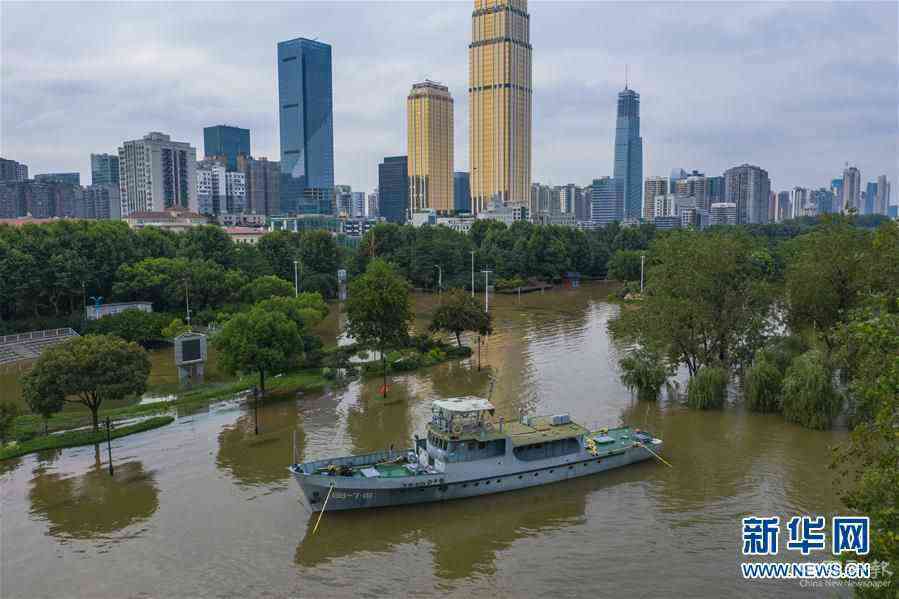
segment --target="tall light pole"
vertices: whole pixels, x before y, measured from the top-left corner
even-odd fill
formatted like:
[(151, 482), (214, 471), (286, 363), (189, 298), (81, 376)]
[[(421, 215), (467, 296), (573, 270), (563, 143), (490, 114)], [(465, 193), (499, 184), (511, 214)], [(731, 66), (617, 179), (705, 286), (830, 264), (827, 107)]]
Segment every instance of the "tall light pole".
[(489, 312), (489, 274), (493, 271), (489, 270), (483, 270), (485, 277), (485, 312)]
[(471, 297), (474, 298), (475, 294), (475, 273), (474, 269), (475, 257), (476, 250), (470, 251), (471, 257)]
[(296, 260), (293, 261), (294, 266), (295, 284), (295, 297), (298, 297), (298, 266), (299, 262)]
[(438, 265), (434, 265), (434, 268), (438, 269), (438, 294), (440, 294), (442, 290), (442, 267)]

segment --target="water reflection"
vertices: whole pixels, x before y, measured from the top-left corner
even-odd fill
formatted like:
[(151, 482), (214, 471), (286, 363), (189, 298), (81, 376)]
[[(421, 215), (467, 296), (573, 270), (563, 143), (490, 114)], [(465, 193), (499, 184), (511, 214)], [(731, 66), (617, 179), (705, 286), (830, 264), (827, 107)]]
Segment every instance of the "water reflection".
[(260, 434), (254, 434), (254, 416), (251, 403), (245, 407), (246, 412), (236, 419), (234, 423), (223, 428), (218, 437), (219, 447), (215, 464), (226, 471), (242, 485), (263, 485), (288, 481), (290, 477), (287, 467), (291, 462), (295, 443), (298, 456), (303, 454), (306, 442), (302, 419), (295, 400), (263, 405), (258, 412)]
[(31, 507), (31, 514), (49, 523), (49, 534), (55, 537), (84, 539), (99, 538), (151, 517), (159, 507), (157, 486), (152, 472), (146, 472), (141, 461), (130, 461), (115, 465), (115, 475), (111, 477), (105, 468), (93, 468), (82, 475), (65, 475), (51, 472), (40, 466), (35, 472), (28, 494)]
[(429, 544), (436, 576), (445, 579), (462, 579), (475, 574), (494, 574), (497, 554), (521, 539), (533, 538), (549, 532), (583, 524), (590, 496), (600, 491), (613, 490), (624, 482), (626, 478), (610, 473), (605, 476), (587, 477), (549, 486), (449, 502), (326, 514), (316, 536), (311, 534), (318, 514), (309, 518), (304, 537), (296, 548), (295, 562), (302, 567), (315, 567), (364, 552), (392, 553), (401, 545), (424, 543)]
[(352, 445), (352, 453), (368, 453), (385, 449), (392, 445), (396, 448), (410, 447), (415, 428), (411, 416), (411, 407), (422, 395), (422, 390), (414, 377), (404, 377), (392, 380), (387, 398), (383, 398), (377, 393), (381, 383), (381, 379), (371, 379), (361, 384), (359, 401), (354, 405), (349, 406), (346, 416), (346, 430)]

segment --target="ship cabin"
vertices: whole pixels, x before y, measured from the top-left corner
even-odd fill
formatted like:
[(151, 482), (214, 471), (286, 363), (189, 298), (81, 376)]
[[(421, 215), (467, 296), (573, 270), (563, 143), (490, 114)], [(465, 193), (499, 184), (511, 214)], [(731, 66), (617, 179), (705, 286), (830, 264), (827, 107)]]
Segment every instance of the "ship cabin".
[(471, 461), (503, 456), (510, 454), (520, 461), (531, 461), (576, 454), (584, 449), (585, 438), (590, 434), (587, 429), (573, 422), (567, 414), (523, 418), (519, 421), (506, 422), (495, 417), (495, 408), (489, 401), (478, 398), (458, 398), (434, 401), (432, 407), (432, 419), (428, 427), (428, 437), (421, 444), (426, 445), (430, 463), (439, 467), (446, 463)]

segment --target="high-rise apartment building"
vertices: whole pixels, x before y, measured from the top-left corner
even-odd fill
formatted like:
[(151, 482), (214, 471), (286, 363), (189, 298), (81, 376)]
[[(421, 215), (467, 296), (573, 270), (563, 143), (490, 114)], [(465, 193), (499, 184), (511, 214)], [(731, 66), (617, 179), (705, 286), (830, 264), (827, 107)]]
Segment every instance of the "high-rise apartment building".
[(656, 176), (647, 178), (644, 187), (644, 192), (642, 218), (650, 222), (655, 216), (655, 197), (667, 195), (668, 191), (668, 179), (664, 177), (660, 177)]
[(365, 192), (354, 192), (352, 194), (351, 208), (350, 215), (353, 218), (363, 218), (365, 215)]
[(863, 208), (860, 204), (861, 188), (861, 177), (859, 169), (853, 166), (847, 165), (844, 170), (842, 181), (841, 211), (846, 212), (854, 208), (857, 212), (861, 212)]
[(250, 156), (250, 130), (226, 125), (217, 125), (204, 128), (204, 154), (206, 158), (214, 158), (224, 161), (227, 169), (232, 172), (238, 170), (237, 159), (239, 155)]
[(207, 159), (197, 163), (196, 171), (197, 183), (197, 201), (199, 213), (216, 215), (225, 214), (241, 214), (247, 211), (247, 190), (245, 173), (237, 171), (228, 171), (225, 160)]
[(891, 186), (885, 175), (880, 175), (877, 180), (877, 184), (875, 204), (875, 211), (877, 214), (888, 215), (890, 200), (890, 196)]
[(0, 182), (13, 182), (24, 181), (28, 179), (28, 166), (13, 160), (0, 158)]
[(454, 182), (453, 186), (454, 198), (453, 207), (455, 212), (471, 212), (471, 206), (470, 176), (468, 172), (454, 172)]
[(379, 215), (379, 190), (377, 188), (367, 195), (367, 199), (366, 212), (365, 216), (370, 219), (377, 218)]
[(484, 211), (494, 198), (507, 206), (528, 206), (531, 186), (532, 119), (532, 47), (530, 43), (530, 17), (527, 11), (527, 0), (475, 0), (472, 16), (472, 40), (469, 46), (469, 132), (472, 211), (476, 213)]
[(591, 220), (602, 226), (615, 221), (623, 221), (624, 215), (623, 196), (618, 188), (618, 179), (613, 177), (603, 177), (599, 179), (594, 179), (591, 186)]
[(791, 219), (793, 214), (791, 197), (791, 193), (788, 191), (783, 191), (775, 193), (774, 210), (774, 218), (775, 222), (782, 222)]
[(725, 198), (725, 191), (724, 176), (714, 176), (706, 178), (706, 196), (708, 204), (717, 203), (723, 203)]
[(710, 207), (710, 225), (737, 225), (737, 208), (735, 203), (713, 203)]
[(119, 149), (119, 182), (122, 218), (134, 212), (178, 209), (197, 210), (196, 149), (187, 142), (172, 141), (169, 135), (157, 132), (151, 132), (139, 140), (125, 141)]
[(119, 185), (119, 160), (118, 156), (105, 153), (101, 154), (95, 154), (91, 153), (91, 181), (92, 185)]
[(44, 182), (53, 182), (66, 184), (80, 186), (80, 172), (68, 172), (66, 173), (46, 173), (34, 175), (34, 180)]
[(454, 210), (453, 187), (454, 183), (453, 170), (454, 151), (453, 140), (453, 99), (447, 86), (427, 80), (413, 85), (407, 100), (408, 161), (410, 192), (410, 214), (430, 209), (439, 214), (448, 214)]
[(724, 174), (725, 182), (725, 194), (727, 202), (737, 204), (737, 224), (756, 224), (769, 222), (769, 197), (771, 186), (767, 171), (753, 165), (745, 164), (727, 170)]
[(642, 198), (643, 172), (642, 138), (640, 134), (640, 95), (626, 86), (618, 96), (616, 131), (615, 138), (614, 171), (613, 175), (617, 182), (618, 190), (622, 197), (625, 220), (639, 220), (643, 212)]
[(826, 214), (834, 211), (834, 196), (831, 190), (823, 188), (813, 191), (813, 200), (816, 207), (817, 214)]
[(393, 157), (385, 157), (379, 168), (378, 209), (378, 214), (388, 221), (401, 224), (406, 222), (406, 215), (409, 204), (408, 161), (407, 156), (397, 156)]
[(265, 156), (255, 159), (247, 155), (237, 155), (237, 169), (245, 175), (246, 193), (246, 212), (268, 216), (278, 214), (280, 210), (280, 184), (281, 180), (280, 163), (276, 161), (269, 161)]
[(331, 214), (334, 210), (334, 166), (332, 60), (331, 46), (321, 42), (300, 38), (277, 43), (278, 69), (281, 161), (281, 212), (287, 214)]
[(863, 193), (863, 200), (860, 204), (864, 207), (859, 213), (866, 214), (876, 214), (877, 181), (869, 181), (867, 184), (866, 189)]
[(90, 219), (120, 219), (121, 204), (119, 197), (119, 187), (115, 184), (94, 184), (84, 188), (83, 197), (83, 211), (80, 217)]

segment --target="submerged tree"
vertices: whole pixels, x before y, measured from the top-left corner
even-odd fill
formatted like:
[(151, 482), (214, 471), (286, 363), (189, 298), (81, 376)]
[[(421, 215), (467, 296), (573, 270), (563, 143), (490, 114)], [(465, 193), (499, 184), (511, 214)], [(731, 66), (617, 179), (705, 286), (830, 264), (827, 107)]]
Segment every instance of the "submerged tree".
[(833, 419), (839, 412), (841, 405), (841, 399), (834, 389), (832, 372), (827, 366), (821, 351), (811, 350), (796, 358), (787, 370), (784, 378), (782, 403), (784, 416), (788, 421), (800, 424), (808, 428), (819, 429), (826, 429), (830, 427)]
[(721, 367), (713, 366), (705, 366), (694, 376), (689, 380), (687, 394), (687, 402), (690, 407), (701, 409), (719, 409), (723, 407), (726, 400), (728, 377), (727, 371)]
[(15, 421), (21, 411), (18, 405), (10, 401), (0, 402), (0, 444), (5, 443), (13, 429)]
[(752, 411), (761, 412), (774, 412), (779, 411), (783, 386), (783, 373), (765, 352), (759, 352), (753, 364), (746, 372), (744, 379), (744, 395), (747, 408)]
[(476, 332), (481, 335), (488, 335), (492, 333), (492, 320), (491, 315), (483, 310), (479, 302), (463, 290), (459, 289), (454, 289), (444, 295), (441, 303), (436, 310), (429, 328), (432, 332), (443, 331), (455, 334), (458, 346), (462, 347), (460, 335), (466, 331)]
[(643, 348), (628, 352), (618, 363), (622, 371), (620, 376), (622, 381), (628, 389), (637, 394), (638, 399), (655, 401), (658, 397), (661, 389), (671, 375), (676, 371), (663, 356)]

